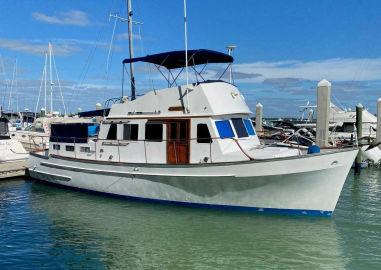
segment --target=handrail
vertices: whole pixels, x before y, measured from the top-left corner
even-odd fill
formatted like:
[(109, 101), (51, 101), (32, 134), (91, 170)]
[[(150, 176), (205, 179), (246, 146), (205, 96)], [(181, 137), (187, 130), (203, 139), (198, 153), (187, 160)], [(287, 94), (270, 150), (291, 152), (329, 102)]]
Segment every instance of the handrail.
[[(213, 143), (213, 140), (227, 140), (236, 139), (242, 141), (249, 141), (253, 139), (249, 137), (240, 138), (232, 137), (228, 137), (224, 138), (220, 137), (194, 138), (180, 139), (166, 139), (156, 140), (138, 139), (134, 140), (112, 139), (101, 139), (93, 137), (89, 137), (85, 138), (86, 137), (81, 138), (75, 137), (66, 137), (54, 136), (50, 136), (50, 138), (61, 139), (68, 139), (66, 140), (73, 139), (71, 140), (78, 139), (86, 139), (96, 141), (109, 141), (126, 142), (124, 141), (133, 142), (144, 142), (142, 141), (149, 142), (164, 142), (171, 141), (169, 142), (176, 141), (184, 141), (205, 140), (211, 140), (211, 143)], [(66, 142), (69, 143), (71, 142)]]
[[(191, 138), (182, 140), (174, 139), (150, 140), (143, 139), (131, 140), (123, 140), (117, 139), (115, 140), (94, 138), (88, 137), (89, 138), (66, 137), (55, 136), (51, 136), (50, 139), (57, 139), (57, 142), (51, 141), (52, 144), (57, 143), (61, 143), (74, 144), (74, 156), (77, 157), (77, 144), (83, 144), (78, 142), (78, 138), (82, 140), (87, 139), (87, 142), (82, 143), (85, 144), (89, 142), (89, 141), (93, 141), (95, 145), (95, 151), (91, 151), (93, 152), (95, 161), (98, 159), (97, 154), (98, 156), (97, 142), (115, 142), (113, 145), (117, 147), (118, 155), (117, 159), (120, 163), (121, 159), (121, 155), (120, 146), (126, 146), (130, 144), (122, 145), (122, 143), (127, 141), (131, 143), (135, 142), (139, 143), (143, 142), (144, 152), (144, 159), (145, 163), (148, 163), (147, 143), (173, 143), (173, 149), (175, 157), (175, 163), (178, 164), (179, 162), (179, 148), (176, 142), (185, 142), (189, 144), (194, 141), (201, 140), (208, 140), (208, 143), (199, 143), (202, 144), (209, 144), (208, 151), (208, 156), (206, 155), (203, 162), (208, 162), (213, 163), (212, 154), (213, 150), (212, 145), (213, 141), (222, 140), (232, 140), (236, 144), (238, 148), (249, 160), (255, 159), (249, 155), (243, 148), (239, 142), (245, 141), (249, 141), (253, 139), (251, 137), (239, 138), (223, 138), (219, 137), (197, 138)], [(59, 141), (60, 139), (66, 141)]]

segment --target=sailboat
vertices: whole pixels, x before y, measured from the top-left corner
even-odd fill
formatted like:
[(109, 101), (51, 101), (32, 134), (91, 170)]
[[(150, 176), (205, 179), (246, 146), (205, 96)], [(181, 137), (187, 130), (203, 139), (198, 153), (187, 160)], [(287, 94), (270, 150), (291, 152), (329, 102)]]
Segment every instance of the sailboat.
[[(55, 62), (53, 47), (52, 43), (48, 42), (48, 49), (45, 53), (44, 64), (44, 68), (43, 68), (39, 93), (35, 109), (35, 121), (21, 130), (10, 131), (10, 136), (22, 143), (23, 146), (29, 151), (43, 151), (49, 147), (50, 125), (53, 123), (84, 121), (77, 118), (67, 117), (66, 108)], [(57, 82), (62, 103), (62, 107), (64, 116), (60, 116), (60, 112), (54, 111), (53, 102), (53, 97), (54, 95), (56, 82)], [(40, 98), (43, 91), (44, 95), (44, 106), (40, 111), (40, 117), (37, 117), (38, 106), (40, 105)], [(54, 79), (54, 72), (56, 77), (56, 81)]]
[[(124, 59), (123, 65), (130, 65), (131, 97), (122, 97), (120, 103), (112, 105), (109, 114), (100, 124), (78, 123), (52, 124), (49, 149), (43, 154), (32, 153), (28, 163), (30, 177), (35, 179), (76, 189), (139, 200), (177, 204), (188, 206), (234, 209), (262, 212), (323, 216), (332, 215), (344, 183), (358, 150), (353, 148), (345, 149), (324, 149), (317, 151), (303, 152), (297, 149), (262, 145), (249, 117), (251, 113), (242, 94), (236, 86), (221, 79), (204, 81), (203, 74), (195, 68), (211, 64), (231, 65), (234, 59), (231, 55), (206, 49), (190, 50), (164, 52), (141, 57)], [(160, 70), (167, 69), (169, 76), (164, 76), (169, 87), (151, 92), (136, 97), (133, 65), (138, 62), (152, 64)], [(178, 79), (184, 69), (188, 83), (179, 86)], [(196, 82), (189, 83), (188, 66), (195, 72)], [(132, 22), (131, 4), (129, 0), (129, 29)], [(133, 41), (130, 32), (130, 46)]]

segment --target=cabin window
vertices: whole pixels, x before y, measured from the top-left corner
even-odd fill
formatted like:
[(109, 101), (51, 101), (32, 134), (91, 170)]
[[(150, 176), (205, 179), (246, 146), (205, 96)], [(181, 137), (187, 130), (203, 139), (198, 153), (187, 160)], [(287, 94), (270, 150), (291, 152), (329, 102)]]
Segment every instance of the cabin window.
[(232, 118), (232, 122), (236, 132), (238, 138), (247, 137), (248, 137), (248, 133), (243, 122), (242, 118)]
[(60, 145), (58, 144), (53, 144), (53, 149), (56, 150), (60, 150)]
[(245, 119), (243, 120), (247, 131), (249, 135), (256, 135), (255, 131), (253, 127), (252, 122), (250, 119)]
[(200, 143), (211, 143), (212, 141), (209, 130), (207, 124), (198, 124), (197, 127), (197, 142)]
[(148, 141), (162, 141), (163, 137), (163, 124), (159, 123), (147, 123), (145, 127), (145, 139)]
[(89, 153), (90, 153), (90, 147), (80, 147), (80, 152)]
[(219, 137), (223, 139), (224, 138), (230, 138), (234, 137), (234, 134), (229, 120), (222, 120), (220, 121), (215, 121), (215, 124), (219, 134)]
[(65, 149), (67, 150), (65, 151), (74, 151), (74, 146), (70, 145), (66, 145)]
[(138, 139), (138, 124), (124, 124), (123, 129), (123, 140), (130, 140), (137, 141)]
[(108, 140), (116, 140), (117, 138), (117, 124), (111, 124), (106, 138)]

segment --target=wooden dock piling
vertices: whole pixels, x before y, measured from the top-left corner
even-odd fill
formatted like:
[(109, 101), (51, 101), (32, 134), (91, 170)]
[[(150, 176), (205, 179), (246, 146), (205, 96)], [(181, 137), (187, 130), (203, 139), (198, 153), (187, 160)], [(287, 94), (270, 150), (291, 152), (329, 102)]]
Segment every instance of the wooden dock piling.
[(329, 146), (328, 135), (329, 137), (329, 119), (331, 99), (331, 83), (324, 79), (318, 83), (317, 92), (317, 114), (316, 137), (316, 145), (322, 148)]
[(263, 130), (262, 124), (263, 116), (263, 105), (261, 103), (257, 103), (256, 108), (256, 113), (255, 124), (255, 128), (257, 132), (257, 133), (261, 133)]

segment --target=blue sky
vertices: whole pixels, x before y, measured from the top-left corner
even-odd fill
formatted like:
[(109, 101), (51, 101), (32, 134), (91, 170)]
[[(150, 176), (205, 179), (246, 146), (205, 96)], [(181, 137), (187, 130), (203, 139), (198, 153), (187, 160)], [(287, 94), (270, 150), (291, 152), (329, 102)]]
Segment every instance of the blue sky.
[[(315, 89), (318, 81), (324, 78), (332, 81), (333, 101), (349, 108), (361, 102), (374, 113), (376, 101), (381, 95), (381, 16), (381, 1), (324, 0), (316, 1), (288, 0), (243, 0), (239, 1), (211, 0), (188, 0), (189, 48), (204, 48), (225, 51), (225, 45), (232, 44), (239, 46), (234, 52), (235, 62), (234, 67), (236, 83), (253, 109), (257, 102), (263, 103), (266, 116), (292, 116), (298, 114), (299, 106), (315, 100)], [(6, 110), (9, 104), (9, 88), (4, 85), (11, 82), (15, 58), (18, 62), (17, 82), (19, 109), (27, 108), (34, 110), (38, 98), (45, 51), (49, 40), (53, 43), (58, 73), (66, 103), (70, 111), (75, 111), (80, 107), (84, 109), (93, 109), (96, 103), (121, 94), (121, 61), (129, 55), (126, 37), (127, 27), (125, 23), (117, 23), (111, 55), (108, 62), (108, 54), (114, 23), (108, 16), (111, 11), (125, 17), (126, 9), (125, 0), (89, 1), (61, 1), (1, 0), (0, 5), (0, 80), (1, 102)], [(134, 26), (136, 56), (184, 48), (183, 27), (183, 1), (133, 0), (134, 19), (143, 23), (141, 27)], [(145, 66), (137, 68), (139, 94), (149, 90), (150, 84)], [(54, 86), (54, 108), (61, 111), (59, 90)], [(11, 106), (15, 111), (16, 95), (14, 89)], [(155, 80), (155, 88), (162, 85)], [(42, 96), (38, 108), (43, 107)]]

